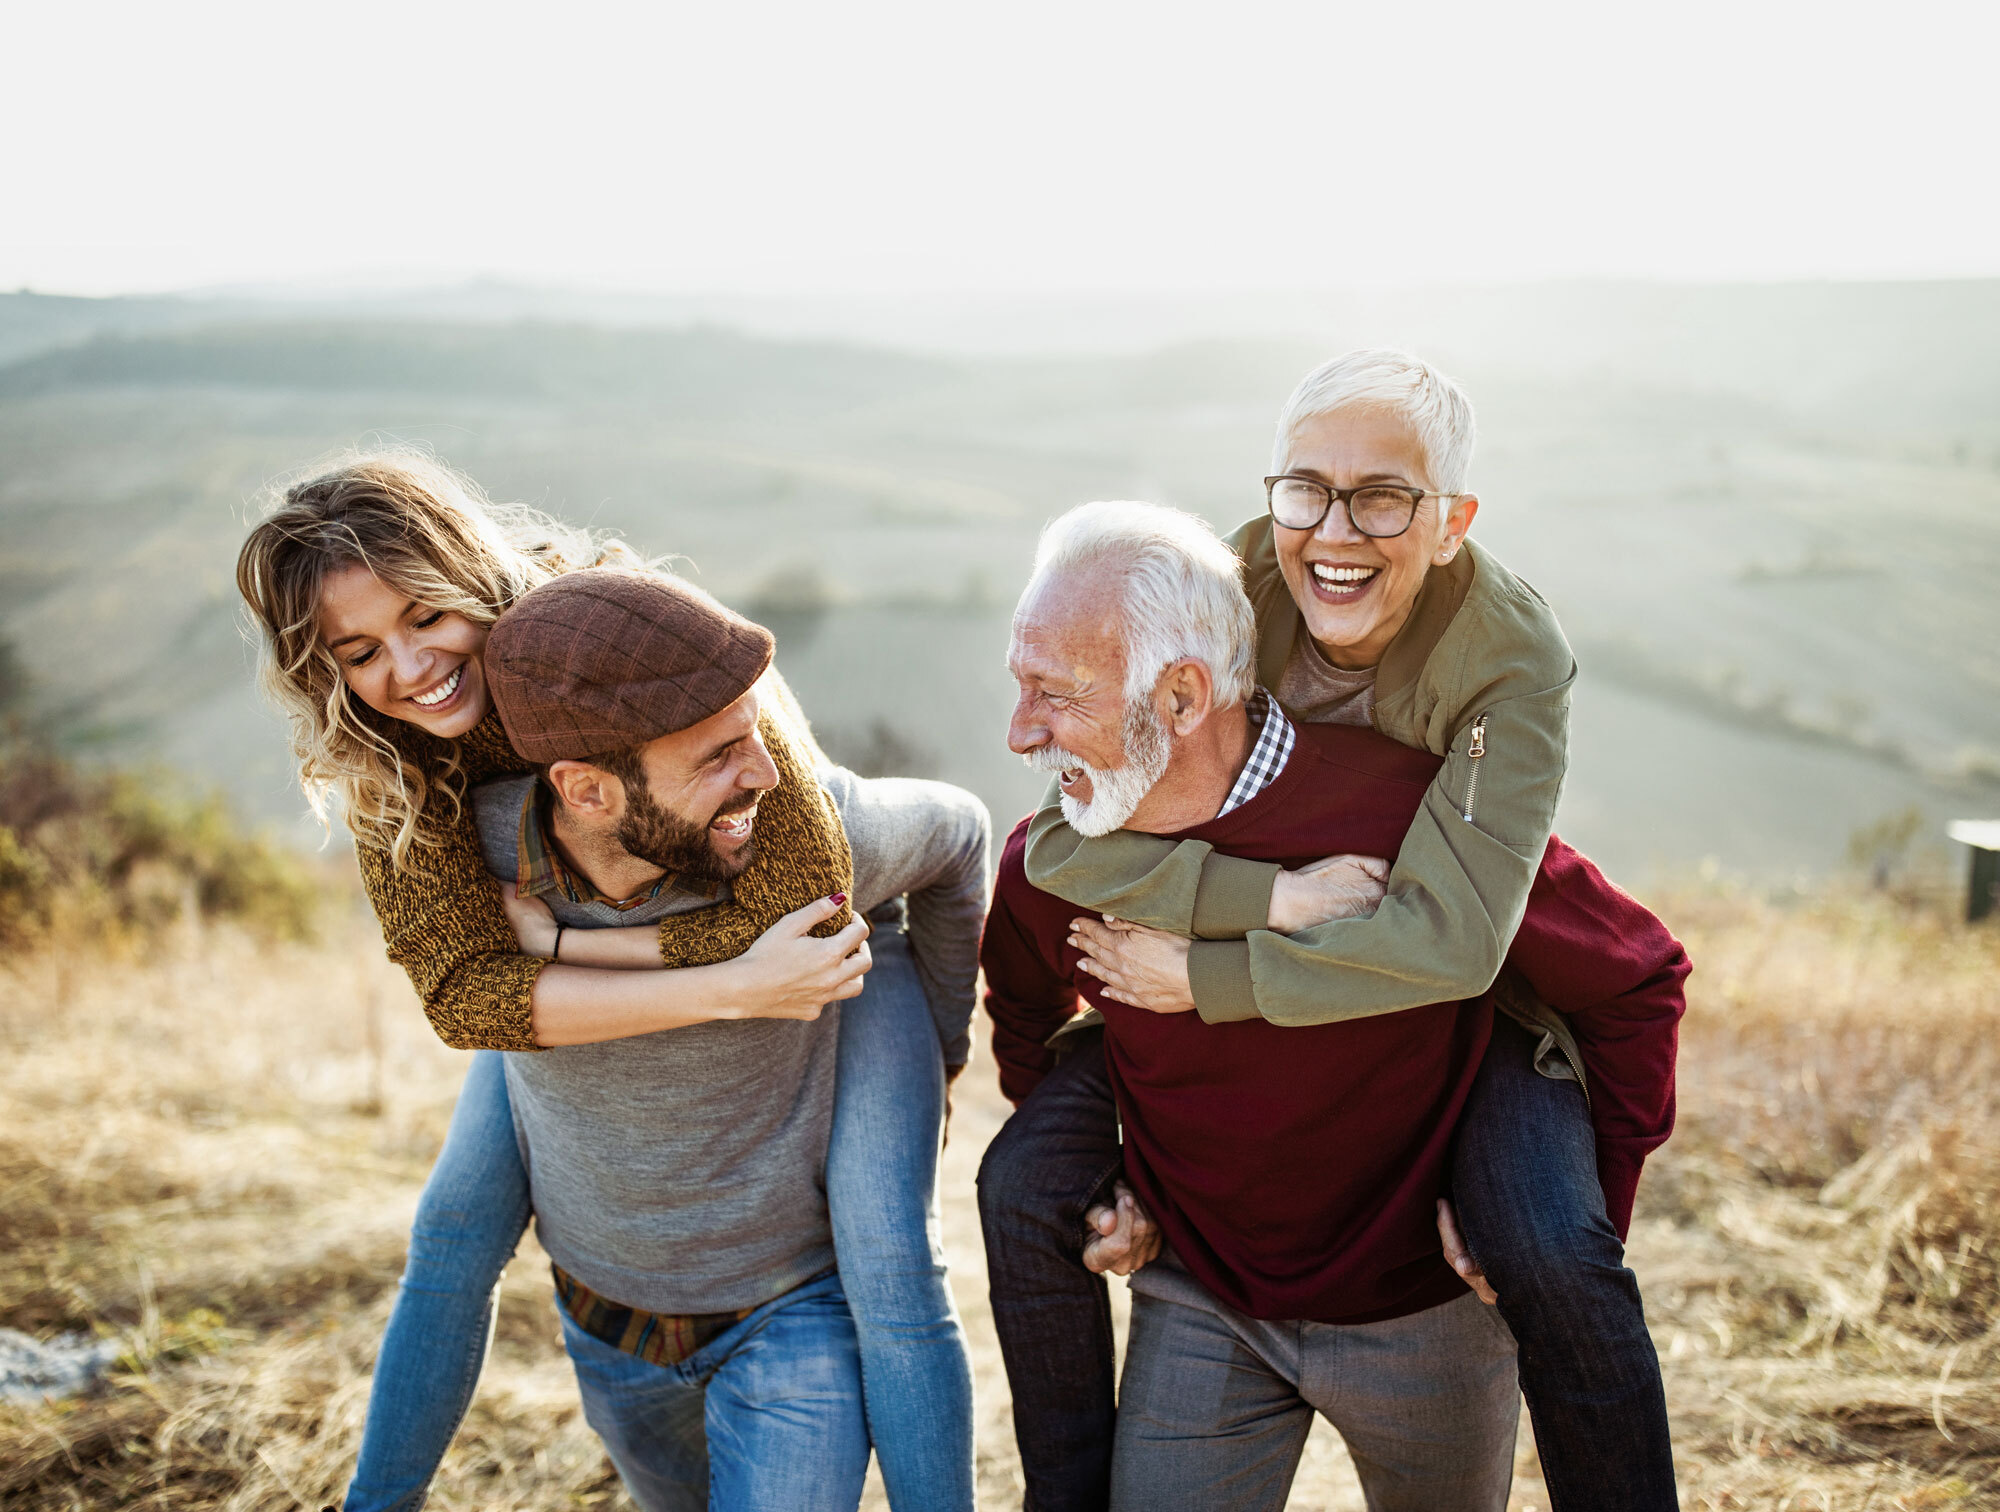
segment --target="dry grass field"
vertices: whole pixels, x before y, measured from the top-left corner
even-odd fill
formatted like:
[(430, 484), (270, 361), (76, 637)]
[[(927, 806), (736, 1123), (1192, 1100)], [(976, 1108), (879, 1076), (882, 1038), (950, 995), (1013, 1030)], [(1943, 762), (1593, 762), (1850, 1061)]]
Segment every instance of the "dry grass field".
[[(45, 1336), (80, 1328), (120, 1337), (129, 1352), (104, 1391), (60, 1405), (0, 1406), (0, 1505), (23, 1512), (76, 1508), (315, 1509), (337, 1496), (360, 1432), (371, 1356), (392, 1292), (415, 1194), (444, 1128), (464, 1060), (435, 1043), (360, 916), (317, 945), (265, 946), (229, 929), (179, 925), (142, 959), (57, 940), (0, 962), (0, 1325)], [(1698, 962), (1683, 1051), (1681, 1131), (1648, 1171), (1632, 1250), (1667, 1370), (1687, 1507), (1812, 1512), (2000, 1507), (2000, 930), (1959, 927), (1941, 903), (1846, 895), (1776, 902), (1711, 887), (1658, 901)], [(531, 1239), (510, 1270), (492, 1363), (431, 1502), (441, 1509), (617, 1507), (622, 1497), (579, 1413), (557, 1344), (544, 1267)], [(1019, 1504), (1006, 1392), (987, 1315), (970, 1173), (1003, 1112), (987, 1065), (968, 1076), (947, 1154), (947, 1224), (958, 1289), (978, 1355), (983, 1498), (994, 1508)], [(1299, 1509), (1361, 1506), (1336, 1438), (1314, 1438), (1292, 1504)], [(1526, 1434), (1513, 1505), (1547, 1508)]]

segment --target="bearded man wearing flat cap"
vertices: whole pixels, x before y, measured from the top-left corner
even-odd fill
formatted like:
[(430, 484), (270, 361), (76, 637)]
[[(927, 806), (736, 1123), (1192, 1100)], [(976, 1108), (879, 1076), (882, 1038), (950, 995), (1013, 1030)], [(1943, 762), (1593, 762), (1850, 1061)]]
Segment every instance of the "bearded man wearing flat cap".
[[(488, 868), (543, 900), (563, 930), (645, 926), (726, 900), (761, 874), (823, 860), (826, 846), (851, 849), (854, 909), (874, 922), (874, 965), (855, 1002), (829, 1004), (814, 1018), (729, 1018), (612, 1041), (508, 1055), (505, 1075), (541, 1242), (553, 1262), (563, 1330), (589, 1420), (636, 1503), (649, 1512), (847, 1511), (859, 1505), (869, 1453), (856, 1325), (834, 1249), (827, 1176), (843, 1013), (867, 1015), (890, 973), (921, 979), (939, 1030), (928, 1073), (965, 1061), (979, 928), (985, 905), (986, 812), (969, 793), (934, 782), (863, 779), (829, 764), (785, 771), (759, 734), (772, 636), (687, 584), (658, 574), (593, 569), (563, 575), (529, 593), (493, 626), (484, 660), (495, 706), (512, 744), (540, 773), (482, 786), (473, 801)], [(899, 929), (906, 894), (916, 958)]]

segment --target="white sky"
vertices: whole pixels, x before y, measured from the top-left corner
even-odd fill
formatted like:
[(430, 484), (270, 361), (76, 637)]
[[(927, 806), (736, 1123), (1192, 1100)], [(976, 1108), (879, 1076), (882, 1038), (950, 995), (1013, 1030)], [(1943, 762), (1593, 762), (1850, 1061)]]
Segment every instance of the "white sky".
[(683, 4), (147, 3), (40, 2), (11, 8), (0, 53), (0, 287), (95, 292), (300, 280), (402, 282), (471, 276), (652, 290), (817, 293), (865, 291), (1244, 290), (1588, 275), (1698, 279), (2000, 275), (2000, 112), (1994, 107), (2000, 4), (1617, 3), (1127, 4), (842, 0)]

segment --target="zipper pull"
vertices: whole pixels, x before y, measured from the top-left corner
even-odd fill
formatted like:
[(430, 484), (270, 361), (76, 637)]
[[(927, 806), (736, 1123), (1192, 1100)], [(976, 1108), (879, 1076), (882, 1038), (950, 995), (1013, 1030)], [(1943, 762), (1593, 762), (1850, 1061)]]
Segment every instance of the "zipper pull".
[[(1482, 714), (1472, 726), (1467, 753), (1469, 760), (1475, 763), (1484, 756), (1487, 715)], [(1474, 821), (1479, 772), (1479, 767), (1475, 764), (1469, 768), (1462, 817), (1468, 824)]]

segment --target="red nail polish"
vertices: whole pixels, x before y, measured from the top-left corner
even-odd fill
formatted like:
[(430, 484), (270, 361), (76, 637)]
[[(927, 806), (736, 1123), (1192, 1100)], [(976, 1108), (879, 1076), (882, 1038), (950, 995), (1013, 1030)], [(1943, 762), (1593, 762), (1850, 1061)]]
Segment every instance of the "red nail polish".
[(830, 901), (837, 906), (845, 904), (848, 896), (844, 893), (838, 893), (830, 896)]

